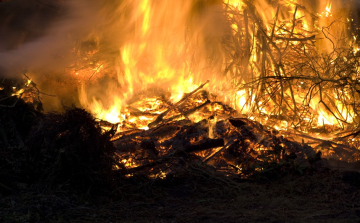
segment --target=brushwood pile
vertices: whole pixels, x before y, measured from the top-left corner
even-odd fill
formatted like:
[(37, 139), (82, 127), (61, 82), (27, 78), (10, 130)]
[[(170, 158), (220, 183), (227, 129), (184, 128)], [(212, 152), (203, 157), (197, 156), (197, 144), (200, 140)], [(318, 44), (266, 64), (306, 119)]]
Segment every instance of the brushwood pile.
[(166, 177), (174, 177), (199, 176), (212, 179), (265, 179), (269, 180), (288, 175), (298, 175), (309, 174), (320, 169), (327, 170), (321, 159), (321, 153), (315, 153), (309, 145), (299, 143), (280, 135), (275, 131), (266, 130), (262, 125), (247, 118), (236, 118), (232, 117), (216, 122), (213, 127), (216, 137), (209, 137), (209, 123), (213, 116), (196, 123), (187, 120), (169, 121), (148, 130), (134, 130), (119, 134), (114, 134), (113, 130), (107, 131), (101, 128), (101, 122), (83, 109), (74, 107), (70, 108), (64, 108), (63, 112), (53, 113), (45, 113), (31, 103), (27, 103), (19, 97), (14, 96), (3, 90), (0, 111), (0, 161), (2, 165), (0, 175), (0, 192), (6, 194), (19, 190), (25, 185), (40, 184), (42, 188), (47, 189), (61, 186), (68, 189), (95, 193), (114, 190), (118, 182), (134, 177), (142, 177), (152, 179), (162, 179)]

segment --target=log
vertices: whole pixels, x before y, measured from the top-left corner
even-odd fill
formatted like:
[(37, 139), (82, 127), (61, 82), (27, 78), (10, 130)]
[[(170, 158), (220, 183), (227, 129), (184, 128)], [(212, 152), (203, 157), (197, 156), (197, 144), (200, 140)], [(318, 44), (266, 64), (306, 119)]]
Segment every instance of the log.
[(215, 139), (210, 139), (208, 138), (197, 144), (191, 145), (185, 148), (185, 152), (189, 152), (187, 153), (193, 152), (197, 152), (202, 151), (219, 147), (223, 147), (224, 145), (224, 140), (223, 138)]
[(186, 153), (197, 152), (224, 146), (224, 139), (220, 138), (221, 139), (206, 139), (201, 142), (197, 144), (191, 145), (185, 148), (186, 149), (181, 149), (174, 151), (171, 152), (161, 157), (158, 157), (155, 161), (136, 167), (129, 169), (119, 171), (125, 174), (132, 174), (146, 169), (155, 167), (156, 166), (164, 163), (173, 162), (176, 157), (182, 153)]

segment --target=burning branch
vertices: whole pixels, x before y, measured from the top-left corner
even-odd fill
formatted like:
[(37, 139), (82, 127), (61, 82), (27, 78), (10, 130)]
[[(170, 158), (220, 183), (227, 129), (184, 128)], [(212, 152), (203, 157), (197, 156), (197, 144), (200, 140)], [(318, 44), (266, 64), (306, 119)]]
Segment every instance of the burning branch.
[[(175, 109), (189, 98), (196, 93), (206, 85), (206, 84), (210, 82), (208, 81), (201, 85), (193, 91), (189, 93), (184, 95), (182, 99), (176, 103), (167, 110), (158, 116), (155, 120), (148, 125), (150, 129), (151, 128), (156, 126), (162, 122), (164, 117), (171, 111)], [(186, 117), (193, 112), (189, 112), (186, 114), (183, 115)]]
[[(247, 6), (240, 17), (231, 16), (231, 23), (244, 24), (237, 30), (247, 30), (248, 24), (254, 24), (252, 32), (256, 49), (256, 59), (242, 57), (249, 61), (240, 63), (248, 65), (246, 69), (255, 75), (251, 78), (238, 85), (239, 89), (252, 94), (247, 97), (253, 100), (247, 100), (251, 107), (247, 112), (262, 119), (264, 113), (270, 114), (274, 117), (286, 117), (287, 122), (291, 120), (290, 126), (304, 131), (310, 125), (313, 129), (322, 124), (311, 121), (309, 125), (309, 120), (315, 120), (317, 115), (323, 119), (331, 119), (337, 121), (327, 121), (344, 128), (344, 125), (351, 126), (359, 122), (353, 117), (357, 116), (357, 107), (356, 98), (359, 98), (358, 91), (358, 53), (354, 51), (355, 45), (343, 45), (344, 40), (340, 39), (337, 45), (334, 41), (334, 37), (329, 37), (329, 29), (336, 21), (318, 31), (311, 32), (298, 25), (301, 19), (296, 16), (299, 9), (304, 10), (302, 6), (296, 4), (292, 17), (291, 23), (278, 19), (280, 5), (277, 9), (272, 27), (267, 29), (266, 22), (259, 17), (254, 6), (250, 2), (244, 1)], [(321, 35), (331, 43), (333, 51), (327, 57), (319, 52), (315, 45), (315, 37)], [(236, 57), (230, 57), (233, 61), (230, 66), (237, 66)], [(318, 110), (319, 114), (309, 112)], [(303, 35), (310, 32), (311, 36)], [(242, 35), (236, 32), (235, 36)], [(229, 72), (230, 67), (224, 71)], [(246, 21), (245, 25), (241, 20)], [(306, 9), (304, 13), (309, 13)], [(237, 44), (228, 42), (227, 44)]]

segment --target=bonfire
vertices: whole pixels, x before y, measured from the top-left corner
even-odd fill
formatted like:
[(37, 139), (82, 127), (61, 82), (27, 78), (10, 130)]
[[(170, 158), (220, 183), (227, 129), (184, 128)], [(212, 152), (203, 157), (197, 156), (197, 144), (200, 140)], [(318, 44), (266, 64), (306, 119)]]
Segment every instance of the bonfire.
[[(190, 172), (215, 177), (219, 175), (247, 178), (260, 173), (267, 177), (279, 176), (285, 173), (300, 173), (312, 170), (321, 157), (336, 161), (355, 162), (359, 160), (359, 121), (358, 114), (360, 86), (359, 72), (360, 52), (353, 20), (349, 15), (352, 9), (344, 7), (341, 13), (336, 13), (330, 1), (320, 1), (317, 8), (309, 3), (291, 0), (267, 1), (226, 0), (222, 1), (177, 1), (126, 0), (118, 2), (115, 9), (104, 3), (99, 6), (105, 22), (86, 37), (77, 38), (72, 43), (70, 64), (64, 67), (63, 74), (42, 75), (40, 79), (36, 69), (22, 72), (24, 84), (10, 89), (2, 89), (1, 107), (14, 107), (20, 98), (40, 109), (50, 110), (52, 101), (66, 101), (69, 96), (62, 91), (49, 90), (49, 86), (56, 87), (56, 83), (74, 90), (71, 96), (74, 104), (92, 114), (105, 135), (110, 137), (116, 149), (116, 161), (112, 169), (125, 177), (144, 175), (151, 178), (164, 178)], [(58, 134), (66, 134), (67, 129)]]

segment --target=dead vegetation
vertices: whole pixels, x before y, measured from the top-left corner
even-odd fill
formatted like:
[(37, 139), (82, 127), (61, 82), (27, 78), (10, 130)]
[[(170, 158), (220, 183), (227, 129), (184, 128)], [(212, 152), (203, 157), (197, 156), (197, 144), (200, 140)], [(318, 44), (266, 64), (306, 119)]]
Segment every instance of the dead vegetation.
[[(295, 141), (282, 135), (277, 131), (263, 126), (259, 123), (246, 118), (237, 118), (229, 117), (216, 122), (217, 117), (231, 116), (236, 113), (224, 105), (225, 109), (217, 112), (211, 112), (211, 107), (220, 102), (212, 102), (208, 97), (205, 101), (206, 106), (191, 105), (191, 102), (209, 94), (198, 92), (199, 88), (185, 96), (177, 103), (161, 114), (148, 125), (153, 127), (148, 130), (130, 130), (117, 133), (112, 140), (117, 149), (116, 153), (122, 162), (118, 170), (127, 176), (143, 175), (152, 178), (164, 178), (171, 175), (175, 176), (187, 173), (205, 175), (219, 180), (218, 176), (225, 176), (239, 178), (246, 178), (253, 176), (276, 178), (288, 174), (298, 174), (302, 175), (304, 171), (312, 171), (313, 165), (320, 160), (321, 151), (317, 155), (310, 146)], [(187, 114), (195, 110), (210, 117), (194, 123), (187, 118)], [(185, 120), (181, 119), (178, 117), (185, 117)], [(171, 113), (171, 109), (177, 111)]]
[[(29, 185), (40, 182), (45, 190), (51, 189), (60, 185), (88, 193), (95, 191), (103, 191), (114, 186), (112, 169), (117, 160), (114, 154), (115, 150), (108, 134), (102, 132), (100, 126), (90, 114), (84, 110), (76, 108), (66, 108), (63, 114), (54, 113), (44, 114), (40, 111), (35, 109), (32, 103), (25, 103), (19, 96), (8, 94), (6, 89), (10, 86), (6, 86), (2, 92), (2, 103), (0, 108), (1, 114), (0, 130), (1, 136), (0, 140), (1, 146), (1, 189), (2, 193), (11, 193), (20, 189), (25, 185)], [(7, 81), (5, 85), (15, 83), (12, 81)]]
[[(2, 106), (1, 138), (3, 167), (1, 175), (3, 179), (1, 184), (3, 193), (11, 193), (18, 190), (21, 186), (41, 182), (44, 190), (50, 190), (59, 186), (88, 193), (106, 192), (107, 189), (113, 193), (119, 180), (129, 177), (143, 177), (151, 179), (191, 175), (195, 175), (216, 180), (226, 184), (233, 184), (231, 178), (241, 178), (258, 177), (266, 179), (274, 179), (290, 174), (297, 174), (301, 175), (312, 172), (316, 169), (314, 165), (320, 160), (321, 153), (316, 154), (309, 146), (291, 140), (279, 135), (276, 131), (266, 129), (260, 124), (245, 118), (230, 118), (220, 121), (214, 121), (216, 115), (225, 115), (220, 113), (196, 123), (176, 118), (190, 113), (194, 110), (208, 110), (206, 106), (191, 106), (191, 102), (198, 97), (204, 97), (204, 93), (198, 89), (187, 95), (170, 109), (176, 112), (165, 111), (153, 123), (154, 127), (146, 131), (140, 130), (132, 130), (115, 134), (116, 124), (107, 132), (100, 127), (106, 122), (96, 120), (85, 110), (77, 108), (65, 108), (64, 113), (52, 113), (44, 114), (33, 107), (31, 103), (25, 103), (19, 96), (3, 95), (12, 106)], [(208, 99), (206, 104), (219, 104)], [(227, 112), (231, 114), (231, 109), (227, 107)]]
[(319, 15), (313, 14), (303, 6), (298, 4), (293, 5), (295, 9), (292, 15), (288, 15), (291, 19), (280, 16), (289, 12), (284, 5), (278, 5), (275, 17), (270, 23), (265, 22), (251, 2), (243, 1), (247, 6), (245, 11), (237, 10), (228, 5), (227, 10), (230, 24), (236, 24), (232, 34), (224, 42), (224, 47), (228, 52), (227, 56), (228, 64), (225, 70), (238, 84), (238, 89), (243, 90), (248, 99), (246, 104), (251, 115), (262, 119), (265, 114), (271, 118), (268, 124), (273, 125), (279, 120), (285, 120), (294, 129), (305, 132), (312, 128), (317, 128), (319, 111), (333, 119), (334, 124), (340, 126), (342, 130), (350, 131), (358, 128), (358, 117), (359, 81), (358, 75), (359, 51), (351, 33), (346, 33), (345, 29), (341, 31), (337, 30), (339, 26), (349, 27), (351, 24), (340, 19), (335, 20), (326, 27), (315, 26), (311, 29), (305, 28), (306, 17), (311, 17), (316, 21), (320, 20)]

